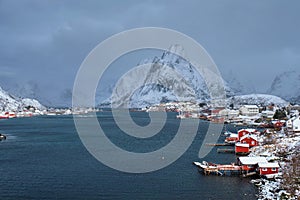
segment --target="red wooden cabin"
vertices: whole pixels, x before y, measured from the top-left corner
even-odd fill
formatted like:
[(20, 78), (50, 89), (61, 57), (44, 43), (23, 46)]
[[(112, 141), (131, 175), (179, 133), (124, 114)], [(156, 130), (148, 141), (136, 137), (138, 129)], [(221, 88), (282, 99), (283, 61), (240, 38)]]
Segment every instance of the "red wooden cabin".
[(240, 138), (240, 143), (249, 144), (250, 147), (257, 146), (258, 146), (258, 141), (257, 136), (253, 135), (244, 135), (244, 136)]
[(279, 167), (278, 163), (258, 163), (258, 169), (259, 175), (263, 175), (276, 174), (278, 173)]
[(268, 163), (268, 162), (265, 157), (261, 157), (257, 156), (259, 157), (239, 157), (238, 160), (238, 164), (241, 165), (242, 169), (242, 170), (247, 171), (255, 171), (257, 167), (257, 164), (260, 163)]
[(259, 134), (259, 131), (255, 129), (242, 129), (238, 131), (238, 136), (240, 141), (240, 138), (246, 135), (252, 134), (257, 135), (255, 134)]
[(235, 145), (235, 153), (239, 155), (246, 155), (250, 153), (249, 146), (249, 144), (237, 143)]

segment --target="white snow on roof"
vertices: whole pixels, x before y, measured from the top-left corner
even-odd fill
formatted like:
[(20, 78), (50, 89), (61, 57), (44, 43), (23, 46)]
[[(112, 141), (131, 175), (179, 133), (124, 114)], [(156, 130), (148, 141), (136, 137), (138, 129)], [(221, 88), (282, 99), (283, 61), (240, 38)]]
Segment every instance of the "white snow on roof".
[(279, 168), (279, 166), (277, 162), (273, 163), (258, 163), (258, 167), (263, 168)]
[(243, 136), (240, 138), (240, 142), (241, 141), (246, 138), (248, 137), (253, 139), (257, 141), (258, 141), (258, 137), (255, 135), (251, 135), (247, 134)]
[(258, 109), (258, 106), (254, 105), (244, 105), (245, 108), (253, 108)]
[(254, 165), (260, 163), (268, 163), (268, 162), (265, 157), (239, 157), (240, 162), (245, 165)]
[(238, 134), (232, 133), (231, 133), (229, 137), (231, 137), (238, 138)]
[(243, 147), (249, 147), (249, 144), (245, 143), (236, 143), (236, 146)]
[(253, 132), (257, 132), (257, 130), (256, 129), (252, 129), (248, 128), (249, 129), (244, 129), (252, 133)]
[(247, 131), (251, 133), (256, 132), (258, 131), (256, 129), (252, 129), (248, 128), (246, 129), (242, 129), (237, 132), (243, 131)]

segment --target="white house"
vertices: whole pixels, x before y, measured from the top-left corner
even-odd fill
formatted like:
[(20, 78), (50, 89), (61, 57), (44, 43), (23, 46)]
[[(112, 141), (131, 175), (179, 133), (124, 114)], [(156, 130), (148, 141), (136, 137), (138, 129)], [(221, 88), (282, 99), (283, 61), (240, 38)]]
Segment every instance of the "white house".
[(272, 119), (275, 113), (275, 111), (267, 110), (266, 111), (262, 111), (261, 116), (267, 118)]
[(294, 117), (288, 120), (287, 123), (286, 122), (288, 128), (295, 132), (300, 132), (300, 117), (298, 116), (299, 117)]
[(259, 110), (258, 106), (254, 105), (244, 105), (242, 106), (241, 106), (239, 110), (240, 110), (241, 115), (250, 116), (258, 115), (259, 114)]
[(295, 132), (300, 132), (300, 117), (298, 117), (293, 121), (293, 125), (292, 130)]
[(233, 118), (239, 116), (239, 111), (237, 110), (223, 109), (224, 110), (220, 110), (219, 113), (220, 116), (224, 116), (229, 118)]

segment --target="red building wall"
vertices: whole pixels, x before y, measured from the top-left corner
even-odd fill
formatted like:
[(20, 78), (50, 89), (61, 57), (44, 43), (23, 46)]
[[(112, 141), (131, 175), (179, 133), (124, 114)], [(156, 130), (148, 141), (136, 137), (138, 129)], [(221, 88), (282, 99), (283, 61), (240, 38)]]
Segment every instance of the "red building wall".
[(236, 146), (235, 148), (235, 152), (238, 153), (249, 153), (249, 148), (248, 147), (244, 147)]
[[(273, 172), (272, 169), (274, 169), (274, 168), (259, 168), (260, 175), (264, 175), (278, 173), (278, 168), (275, 168), (275, 172), (274, 170)], [(265, 171), (262, 169), (267, 169)]]
[(251, 137), (247, 137), (245, 138), (239, 142), (244, 143), (250, 144), (249, 145), (250, 147), (257, 146), (258, 146), (258, 141), (257, 141)]
[(239, 139), (245, 135), (250, 134), (250, 132), (246, 130), (242, 130), (238, 131), (238, 139), (241, 140)]

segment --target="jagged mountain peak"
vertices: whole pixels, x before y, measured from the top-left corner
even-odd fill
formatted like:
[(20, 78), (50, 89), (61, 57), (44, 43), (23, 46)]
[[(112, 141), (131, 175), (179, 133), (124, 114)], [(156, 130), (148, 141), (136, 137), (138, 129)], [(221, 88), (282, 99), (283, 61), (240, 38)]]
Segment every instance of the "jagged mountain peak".
[[(183, 58), (184, 50), (182, 46), (178, 45), (174, 45), (169, 48), (169, 50), (164, 52), (161, 57), (155, 57), (152, 59), (147, 59), (140, 62), (138, 66), (145, 64), (151, 65), (150, 66), (149, 70), (143, 72), (143, 76), (130, 72), (130, 79), (120, 81), (125, 84), (129, 84), (133, 79), (142, 82), (143, 86), (135, 91), (130, 100), (130, 107), (144, 107), (162, 102), (173, 101), (206, 101), (210, 99), (210, 92), (206, 83), (201, 73), (215, 78), (217, 75), (213, 72), (206, 69), (202, 72), (198, 72), (191, 64), (191, 63)], [(117, 98), (109, 99), (112, 100), (114, 105), (123, 105), (123, 104), (130, 94), (127, 90), (130, 86), (122, 88), (117, 88), (118, 93)], [(224, 88), (231, 96), (233, 93), (226, 82), (224, 80)], [(209, 85), (210, 88), (219, 89), (214, 86)]]

